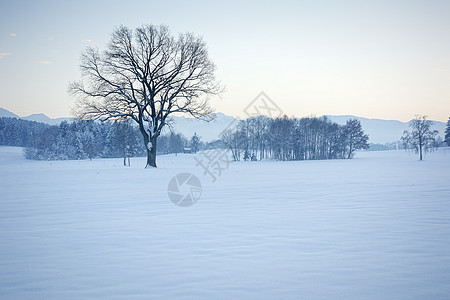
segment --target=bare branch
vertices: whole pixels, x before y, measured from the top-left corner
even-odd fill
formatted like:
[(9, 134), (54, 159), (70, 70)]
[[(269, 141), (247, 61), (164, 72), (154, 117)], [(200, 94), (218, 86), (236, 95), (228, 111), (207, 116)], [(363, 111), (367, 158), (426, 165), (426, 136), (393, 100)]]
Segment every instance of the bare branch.
[(167, 118), (174, 113), (183, 113), (206, 120), (211, 119), (213, 111), (209, 105), (210, 96), (219, 95), (223, 90), (215, 78), (215, 66), (209, 58), (205, 44), (201, 38), (189, 33), (179, 35), (177, 39), (172, 36), (167, 26), (145, 25), (133, 31), (127, 27), (121, 26), (115, 29), (111, 36), (111, 40), (105, 51), (99, 52), (96, 48), (88, 47), (81, 56), (81, 67), (82, 80), (69, 84), (69, 92), (78, 98), (75, 113), (78, 117), (85, 119), (99, 119), (103, 120), (129, 118), (137, 122), (143, 136), (145, 144), (150, 145), (151, 151), (155, 151), (156, 141), (162, 130), (168, 123)]

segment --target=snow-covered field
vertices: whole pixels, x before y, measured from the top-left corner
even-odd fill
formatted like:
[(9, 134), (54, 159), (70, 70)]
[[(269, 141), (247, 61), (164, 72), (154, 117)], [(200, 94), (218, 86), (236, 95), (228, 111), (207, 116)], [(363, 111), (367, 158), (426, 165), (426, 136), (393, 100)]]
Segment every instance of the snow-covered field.
[[(355, 160), (284, 162), (265, 161), (232, 163), (214, 183), (195, 164), (193, 155), (159, 156), (159, 169), (143, 169), (144, 159), (132, 159), (132, 167), (123, 167), (120, 159), (44, 162), (23, 160), (20, 148), (0, 147), (0, 299), (328, 299), (450, 299), (450, 149), (444, 149), (427, 155), (422, 163), (405, 151), (359, 152)], [(182, 172), (192, 172), (202, 181), (203, 189), (200, 200), (192, 207), (178, 207), (169, 200), (166, 187), (172, 176)]]

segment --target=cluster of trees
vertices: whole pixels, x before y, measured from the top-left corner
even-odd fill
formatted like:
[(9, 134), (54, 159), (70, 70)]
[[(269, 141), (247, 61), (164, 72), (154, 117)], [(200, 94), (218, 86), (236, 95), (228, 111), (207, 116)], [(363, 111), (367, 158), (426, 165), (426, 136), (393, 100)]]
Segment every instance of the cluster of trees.
[(24, 147), (28, 147), (32, 145), (36, 136), (40, 136), (42, 132), (49, 128), (51, 126), (46, 124), (42, 123), (14, 118), (4, 117), (0, 117), (0, 145), (11, 146)]
[(200, 141), (200, 137), (195, 133), (190, 140), (189, 140), (181, 134), (174, 132), (169, 133), (171, 134), (160, 136), (158, 140), (157, 149), (158, 154), (183, 153), (184, 151), (188, 151), (191, 153), (197, 153), (200, 149), (204, 149), (206, 147), (204, 143)]
[(345, 125), (339, 125), (324, 117), (319, 118), (313, 117), (299, 119), (284, 117), (275, 119), (259, 116), (240, 121), (235, 128), (225, 131), (222, 136), (223, 141), (232, 154), (234, 160), (252, 160), (270, 158), (281, 160), (305, 160), (351, 158), (355, 150), (362, 149), (368, 149), (368, 137), (364, 132), (359, 121), (355, 119), (349, 119)]
[[(70, 123), (66, 121), (53, 126), (42, 123), (13, 118), (2, 117), (0, 121), (0, 145), (25, 147), (26, 158), (38, 160), (52, 160), (105, 158), (124, 157), (124, 165), (130, 165), (129, 158), (135, 156), (146, 156), (146, 151), (139, 128), (129, 121), (97, 122), (90, 120), (76, 120)], [(197, 133), (189, 140), (180, 134), (173, 132), (172, 133), (160, 136), (160, 141), (157, 151), (162, 154), (177, 153), (182, 153), (187, 146), (193, 153), (204, 147)]]
[(129, 157), (142, 155), (145, 153), (145, 149), (139, 137), (139, 133), (136, 127), (127, 122), (111, 122), (101, 123), (92, 121), (76, 120), (70, 123), (65, 121), (58, 126), (50, 126), (38, 135), (34, 137), (30, 145), (26, 146), (25, 154), (28, 159), (45, 160), (86, 159), (101, 158), (124, 157), (124, 165)]
[[(346, 125), (342, 126), (332, 122), (325, 118), (311, 118), (293, 119), (285, 117), (276, 119), (260, 116), (240, 121), (235, 128), (225, 132), (222, 137), (222, 142), (224, 146), (230, 149), (235, 160), (256, 160), (268, 157), (280, 160), (295, 160), (318, 159), (351, 158), (356, 149), (368, 149), (367, 136), (363, 131), (358, 120), (349, 120)], [(146, 150), (139, 128), (130, 121), (98, 122), (90, 120), (75, 120), (70, 123), (66, 121), (54, 126), (13, 118), (0, 118), (0, 144), (4, 145), (25, 147), (27, 159), (46, 160), (85, 159), (123, 157), (125, 165), (129, 163), (129, 158), (135, 156), (146, 156)], [(158, 154), (181, 153), (187, 150), (193, 154), (203, 149), (219, 145), (205, 145), (196, 133), (189, 139), (178, 133), (173, 132), (169, 134), (161, 135), (158, 140), (157, 150)]]

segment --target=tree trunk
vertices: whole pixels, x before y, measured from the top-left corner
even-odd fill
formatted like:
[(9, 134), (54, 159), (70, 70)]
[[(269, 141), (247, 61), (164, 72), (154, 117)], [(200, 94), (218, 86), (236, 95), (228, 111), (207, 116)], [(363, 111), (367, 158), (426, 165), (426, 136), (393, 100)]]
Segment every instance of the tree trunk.
[(130, 166), (130, 156), (126, 155), (125, 154), (123, 162), (124, 166)]
[(157, 138), (156, 137), (152, 137), (147, 145), (146, 150), (147, 148), (147, 159), (146, 168), (151, 167), (157, 167), (156, 164), (156, 142)]
[(353, 150), (351, 146), (350, 147), (347, 159), (351, 159), (351, 157)]
[(419, 145), (420, 159), (422, 162), (422, 145)]

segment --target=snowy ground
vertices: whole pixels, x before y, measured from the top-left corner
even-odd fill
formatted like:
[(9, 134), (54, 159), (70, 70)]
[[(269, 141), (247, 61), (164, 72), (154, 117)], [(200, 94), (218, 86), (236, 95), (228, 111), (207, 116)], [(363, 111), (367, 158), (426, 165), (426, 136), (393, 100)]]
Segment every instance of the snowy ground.
[[(450, 288), (450, 148), (429, 154), (419, 163), (417, 156), (401, 151), (358, 153), (355, 160), (284, 162), (235, 162), (214, 183), (196, 166), (192, 155), (160, 156), (158, 169), (143, 169), (144, 160), (132, 158), (132, 167), (124, 168), (120, 159), (85, 161), (38, 162), (23, 160), (20, 148), (0, 147), (0, 299), (11, 299), (321, 299), (449, 299)], [(180, 172), (191, 172), (198, 176), (203, 185), (202, 197), (195, 205), (185, 208), (174, 205), (168, 198), (167, 186), (170, 179)]]

